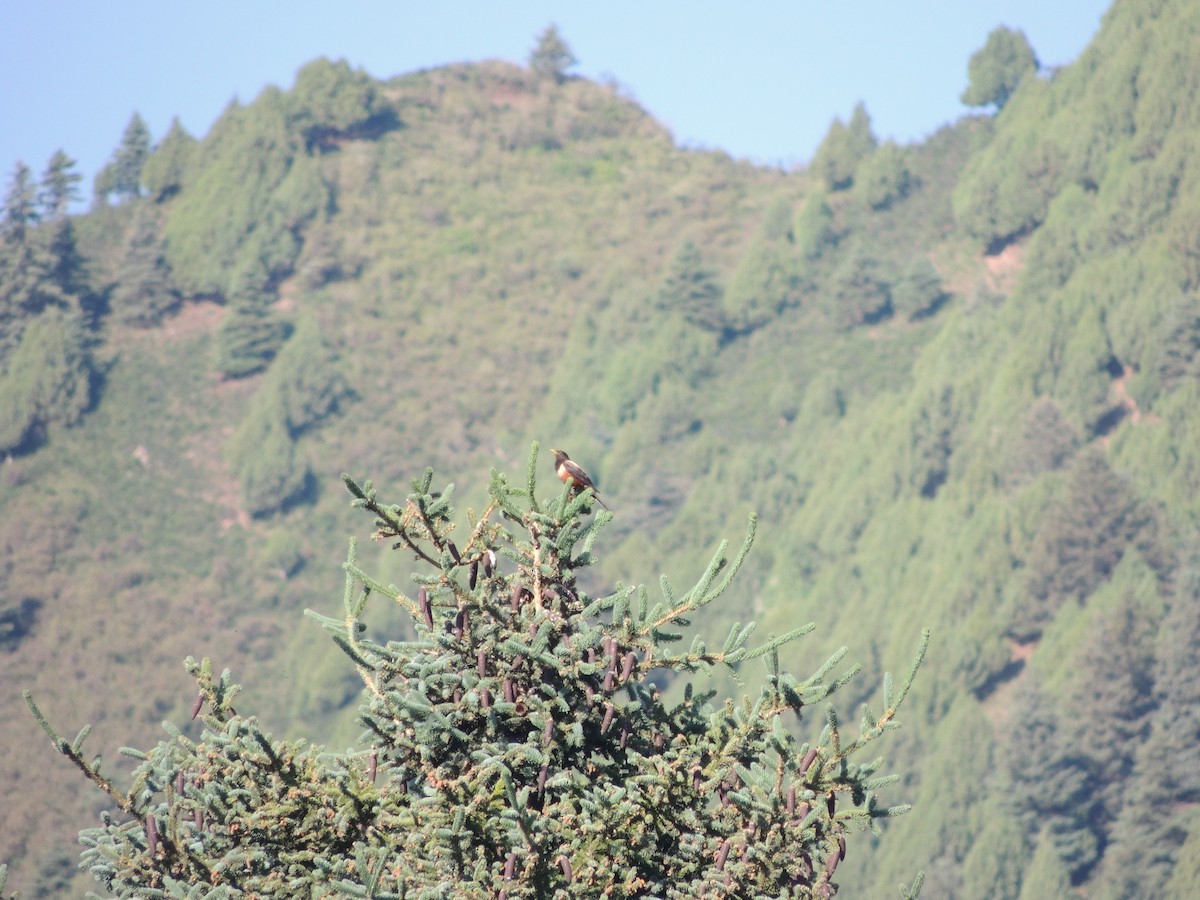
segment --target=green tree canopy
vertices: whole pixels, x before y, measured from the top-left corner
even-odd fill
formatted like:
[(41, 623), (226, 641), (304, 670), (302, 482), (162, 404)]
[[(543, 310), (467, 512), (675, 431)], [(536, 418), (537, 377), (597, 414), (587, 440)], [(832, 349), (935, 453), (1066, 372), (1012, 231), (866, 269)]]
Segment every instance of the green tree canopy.
[(821, 189), (808, 196), (795, 214), (792, 230), (793, 238), (796, 248), (804, 259), (810, 262), (818, 260), (837, 244), (838, 234), (835, 228), (834, 217), (826, 190)]
[(918, 318), (933, 313), (946, 298), (946, 291), (940, 275), (927, 256), (918, 256), (902, 269), (892, 286), (891, 299), (895, 313), (908, 319)]
[(565, 79), (567, 71), (578, 63), (578, 61), (554, 24), (550, 24), (538, 37), (536, 45), (530, 54), (528, 63), (531, 69), (540, 77), (560, 82)]
[(1152, 520), (1137, 501), (1128, 480), (1110, 467), (1102, 451), (1093, 447), (1076, 456), (1069, 470), (1064, 494), (1042, 521), (1028, 561), (1027, 578), (1028, 598), (1013, 623), (1013, 636), (1024, 639), (1037, 636), (1061, 603), (1069, 599), (1082, 601), (1110, 577), (1130, 545), (1141, 537)]
[(47, 426), (53, 423), (72, 425), (91, 407), (93, 374), (91, 360), (86, 348), (84, 331), (77, 316), (58, 309), (50, 309), (37, 316), (25, 328), (5, 374), (0, 377), (0, 452), (22, 450), (30, 443), (39, 441)]
[(873, 210), (885, 210), (908, 195), (913, 189), (915, 177), (910, 168), (908, 151), (891, 141), (885, 141), (863, 164), (856, 179), (856, 189)]
[(389, 108), (370, 76), (360, 70), (353, 70), (344, 59), (333, 62), (323, 57), (307, 64), (298, 72), (295, 85), (289, 98), (293, 108), (292, 121), (310, 144), (322, 144), (334, 138), (352, 134), (385, 114)]
[(142, 182), (151, 196), (160, 201), (172, 195), (181, 188), (192, 164), (198, 142), (183, 127), (176, 116), (164, 137), (146, 161), (142, 171)]
[(50, 220), (60, 219), (66, 215), (70, 203), (79, 199), (78, 183), (82, 180), (82, 176), (74, 170), (77, 162), (60, 149), (52, 156), (42, 177), (38, 199), (41, 207), (43, 218)]
[(822, 179), (829, 190), (844, 190), (852, 185), (860, 163), (875, 150), (877, 140), (871, 129), (869, 116), (863, 103), (858, 102), (848, 124), (835, 119), (817, 151), (812, 164), (813, 171)]
[(112, 287), (109, 302), (112, 314), (120, 321), (142, 327), (149, 327), (160, 323), (167, 313), (179, 306), (180, 298), (171, 281), (169, 267), (165, 259), (159, 219), (159, 207), (147, 203), (137, 209), (127, 229), (121, 251), (122, 257), (121, 276)]
[(734, 333), (748, 333), (764, 325), (775, 317), (785, 308), (799, 303), (799, 279), (790, 244), (782, 240), (771, 240), (761, 230), (741, 257), (731, 277), (722, 302), (727, 331)]
[[(723, 542), (694, 588), (678, 594), (664, 575), (653, 603), (648, 588), (622, 588), (593, 599), (581, 584), (609, 512), (590, 518), (595, 497), (565, 487), (549, 500), (537, 499), (536, 443), (522, 488), (493, 470), (487, 507), (459, 534), (451, 505), (453, 484), (435, 492), (428, 468), (401, 503), (382, 502), (372, 484), (343, 476), (355, 503), (374, 520), (375, 536), (418, 560), (411, 589), (382, 584), (361, 568), (351, 542), (342, 610), (331, 616), (310, 612), (354, 664), (365, 685), (362, 748), (339, 755), (296, 740), (278, 740), (232, 707), (238, 690), (227, 671), (215, 678), (210, 660), (186, 662), (198, 683), (204, 730), (195, 740), (169, 724), (167, 737), (149, 751), (128, 750), (139, 762), (130, 791), (118, 790), (83, 753), (88, 727), (72, 742), (60, 738), (27, 692), (26, 701), (55, 746), (107, 793), (120, 809), (83, 833), (85, 864), (114, 896), (191, 896), (214, 890), (271, 897), (354, 896), (558, 897), (731, 896), (828, 897), (854, 834), (908, 808), (879, 805), (881, 759), (859, 759), (894, 723), (928, 641), (926, 633), (908, 677), (898, 687), (885, 677), (881, 713), (862, 707), (858, 736), (843, 728), (831, 706), (808, 722), (808, 716), (856, 672), (834, 675), (842, 650), (804, 681), (780, 671), (778, 651), (813, 627), (796, 627), (750, 650), (753, 625), (736, 624), (717, 651), (698, 638), (687, 650), (677, 645), (687, 619), (728, 591), (755, 537), (753, 517), (741, 550), (730, 561)], [(765, 659), (769, 676), (755, 699), (719, 702), (689, 685), (672, 701), (663, 696), (663, 679), (755, 660)], [(411, 617), (411, 640), (374, 640), (366, 632), (365, 609), (381, 600)], [(795, 726), (820, 732), (801, 741)]]
[(310, 468), (295, 446), (299, 438), (331, 415), (350, 392), (333, 352), (322, 340), (316, 320), (311, 316), (304, 316), (272, 363), (254, 398), (249, 411), (230, 441), (229, 456), (240, 483), (243, 503), (250, 514), (261, 517), (280, 511), (304, 498), (310, 491)]
[(892, 314), (891, 286), (887, 280), (884, 266), (868, 247), (860, 243), (854, 243), (848, 250), (832, 274), (832, 294), (834, 319), (842, 327), (847, 328), (877, 322)]
[[(18, 163), (5, 195), (3, 215), (0, 219), (0, 371), (19, 340), (25, 324), (50, 306), (77, 312), (86, 291), (83, 260), (77, 249), (72, 219), (59, 214), (47, 222), (43, 222), (43, 208), (38, 206), (39, 190), (28, 167)], [(52, 194), (60, 188), (70, 192), (69, 166), (64, 164), (56, 177), (62, 176), (62, 184), (50, 189)], [(60, 163), (70, 162), (64, 156)]]
[(715, 273), (705, 265), (699, 248), (692, 240), (685, 240), (677, 249), (658, 293), (657, 302), (661, 309), (679, 311), (686, 320), (703, 329), (720, 333), (725, 329), (725, 320), (721, 307), (722, 288), (717, 281)]
[(999, 26), (990, 33), (984, 46), (970, 57), (968, 67), (969, 83), (961, 98), (964, 104), (975, 107), (994, 105), (998, 108), (1002, 108), (1024, 78), (1037, 71), (1039, 64), (1032, 48), (1022, 31)]
[(226, 378), (243, 378), (261, 371), (269, 364), (291, 333), (291, 326), (262, 304), (249, 302), (237, 302), (230, 305), (217, 333), (215, 345), (215, 360), (218, 371)]
[(29, 229), (41, 219), (37, 203), (37, 188), (31, 168), (19, 161), (15, 166), (4, 196), (3, 217), (0, 221), (0, 233), (6, 242), (12, 244), (24, 242)]
[(98, 199), (103, 200), (113, 193), (120, 199), (134, 198), (141, 195), (143, 168), (150, 155), (151, 139), (148, 126), (139, 114), (135, 112), (124, 130), (120, 143), (112, 159), (97, 176), (94, 191)]

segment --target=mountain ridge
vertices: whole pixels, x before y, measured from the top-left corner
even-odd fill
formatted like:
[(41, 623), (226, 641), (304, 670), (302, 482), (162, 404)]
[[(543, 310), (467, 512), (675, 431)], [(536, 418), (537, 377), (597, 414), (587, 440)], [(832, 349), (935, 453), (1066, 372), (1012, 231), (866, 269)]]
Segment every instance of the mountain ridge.
[[(829, 183), (818, 167), (787, 173), (675, 146), (666, 130), (612, 88), (570, 78), (559, 85), (509, 63), (462, 64), (377, 82), (327, 59), (306, 66), (294, 86), (230, 108), (205, 138), (164, 140), (146, 162), (146, 196), (116, 197), (73, 222), (89, 272), (98, 401), (69, 429), (48, 418), (42, 444), (19, 447), (4, 465), (5, 597), (38, 603), (8, 655), (5, 682), (32, 688), (54, 719), (95, 720), (98, 746), (154, 741), (159, 719), (186, 720), (182, 657), (210, 655), (248, 685), (272, 727), (335, 745), (353, 741), (354, 677), (297, 613), (329, 606), (351, 522), (336, 479), (341, 470), (400, 485), (430, 464), (462, 485), (460, 507), (478, 504), (489, 466), (518, 471), (531, 439), (566, 447), (589, 468), (617, 515), (601, 549), (603, 579), (644, 581), (697, 566), (756, 509), (761, 535), (744, 573), (742, 601), (696, 622), (710, 639), (751, 615), (775, 634), (811, 617), (820, 628), (786, 664), (797, 671), (845, 642), (873, 678), (905, 659), (922, 625), (935, 627), (929, 662), (913, 692), (912, 724), (889, 749), (916, 805), (845, 878), (849, 893), (889, 891), (926, 860), (930, 896), (1053, 896), (1048, 884), (1119, 897), (1126, 861), (1154, 842), (1173, 861), (1191, 859), (1186, 783), (1148, 827), (1146, 798), (1163, 796), (1152, 765), (1184, 771), (1189, 688), (1175, 673), (1187, 654), (1166, 635), (1200, 633), (1193, 572), (1197, 289), (1194, 262), (1194, 94), (1175, 94), (1197, 68), (1170, 69), (1198, 23), (1187, 3), (1121, 0), (1079, 63), (1023, 82), (995, 116), (970, 116), (911, 146), (841, 143), (851, 182)], [(96, 809), (83, 797), (76, 809), (15, 803), (1, 828), (34, 891), (63, 890), (70, 836)], [(29, 726), (4, 761), (11, 796), (64, 797), (74, 773), (22, 761), (41, 738), (34, 723), (6, 707), (6, 718)], [(1157, 862), (1140, 885), (1151, 896), (1167, 891), (1174, 869)], [(381, 552), (375, 570), (403, 584), (406, 563)]]

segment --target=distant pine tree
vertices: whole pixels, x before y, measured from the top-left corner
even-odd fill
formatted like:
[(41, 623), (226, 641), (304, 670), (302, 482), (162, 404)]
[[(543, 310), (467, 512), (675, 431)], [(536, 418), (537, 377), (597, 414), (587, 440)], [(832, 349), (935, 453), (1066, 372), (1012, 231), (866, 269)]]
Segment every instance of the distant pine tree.
[(19, 344), (10, 361), (8, 370), (0, 379), (0, 452), (24, 449), (39, 442), (42, 433), (49, 423), (72, 425), (92, 406), (92, 364), (86, 348), (84, 331), (78, 316), (52, 308), (33, 319), (24, 330)]
[(1101, 449), (1091, 448), (1077, 456), (1071, 466), (1064, 496), (1050, 510), (1041, 523), (1028, 560), (1027, 597), (1009, 632), (1020, 640), (1036, 637), (1064, 601), (1072, 599), (1082, 602), (1101, 584), (1108, 580), (1127, 549), (1153, 523), (1148, 513), (1137, 501), (1128, 480), (1111, 469)]
[(142, 182), (153, 199), (161, 201), (171, 196), (181, 189), (191, 167), (198, 143), (183, 127), (176, 117), (165, 136), (147, 159), (142, 171)]
[[(858, 670), (834, 676), (842, 650), (804, 682), (779, 671), (778, 649), (811, 629), (802, 626), (748, 651), (752, 625), (736, 625), (718, 651), (697, 638), (686, 651), (674, 647), (695, 611), (724, 594), (750, 547), (754, 526), (731, 564), (722, 545), (697, 585), (680, 594), (663, 577), (661, 599), (652, 602), (646, 588), (623, 588), (594, 599), (578, 583), (609, 512), (588, 521), (594, 497), (565, 489), (548, 503), (536, 500), (535, 443), (524, 489), (493, 472), (489, 503), (455, 542), (451, 486), (436, 492), (428, 469), (401, 504), (382, 503), (371, 483), (344, 477), (355, 503), (375, 519), (375, 536), (419, 560), (412, 592), (380, 583), (359, 567), (353, 543), (347, 560), (344, 609), (333, 617), (310, 613), (354, 662), (366, 688), (362, 749), (342, 754), (272, 737), (232, 707), (238, 690), (227, 672), (215, 678), (209, 661), (186, 663), (198, 681), (204, 731), (195, 738), (168, 724), (169, 736), (149, 751), (125, 750), (139, 762), (130, 790), (120, 790), (83, 756), (86, 726), (72, 742), (60, 738), (28, 695), (31, 708), (55, 745), (120, 807), (82, 834), (85, 863), (112, 896), (408, 897), (830, 897), (851, 835), (907, 808), (878, 806), (880, 760), (857, 762), (858, 755), (891, 728), (925, 647), (899, 690), (885, 677), (882, 714), (863, 708), (859, 736), (846, 736), (831, 706), (820, 712), (821, 736), (801, 743), (791, 729)], [(688, 686), (673, 703), (663, 697), (663, 684), (677, 676), (718, 666), (733, 668), (756, 657), (766, 660), (769, 674), (757, 699), (709, 705), (713, 695)], [(371, 639), (362, 620), (364, 607), (376, 597), (409, 613), (416, 634), (412, 640)]]
[(567, 70), (576, 65), (578, 61), (554, 24), (550, 24), (539, 36), (536, 45), (529, 55), (529, 66), (538, 76), (552, 80), (558, 84), (566, 78)]
[(1039, 64), (1035, 54), (1023, 32), (1000, 26), (990, 33), (984, 47), (971, 56), (969, 63), (969, 85), (960, 98), (965, 105), (978, 107), (992, 105), (1002, 108), (1025, 77), (1036, 72)]
[(260, 371), (268, 365), (290, 334), (291, 326), (261, 304), (250, 301), (232, 303), (217, 333), (215, 347), (216, 365), (220, 373), (226, 378), (242, 378)]
[(179, 306), (180, 298), (171, 281), (169, 267), (165, 260), (158, 209), (154, 204), (141, 205), (135, 210), (123, 242), (120, 278), (113, 287), (109, 301), (114, 316), (123, 322), (144, 327), (151, 327), (161, 322), (165, 315)]
[(679, 311), (688, 322), (706, 330), (720, 333), (725, 330), (726, 322), (721, 305), (723, 291), (713, 271), (705, 266), (700, 250), (692, 240), (685, 240), (677, 249), (657, 296), (657, 304), (661, 309)]
[(849, 123), (844, 123), (839, 119), (835, 120), (817, 150), (812, 163), (812, 170), (823, 180), (826, 187), (832, 191), (844, 190), (853, 184), (860, 163), (872, 154), (876, 148), (877, 140), (871, 129), (870, 119), (864, 105), (860, 102), (856, 106)]
[(51, 221), (63, 218), (67, 214), (70, 203), (79, 199), (78, 183), (82, 180), (82, 176), (74, 170), (76, 162), (60, 149), (51, 158), (41, 180), (41, 187), (38, 197), (43, 218)]
[(297, 75), (295, 87), (289, 99), (293, 109), (291, 122), (303, 133), (308, 145), (324, 145), (368, 128), (372, 122), (382, 122), (389, 109), (374, 80), (364, 72), (352, 70), (345, 60), (334, 62), (321, 57), (301, 68)]
[(151, 138), (149, 129), (143, 118), (136, 111), (131, 117), (122, 135), (121, 141), (109, 162), (98, 171), (93, 181), (93, 199), (95, 207), (106, 205), (114, 196), (119, 202), (142, 196), (143, 170), (151, 154)]

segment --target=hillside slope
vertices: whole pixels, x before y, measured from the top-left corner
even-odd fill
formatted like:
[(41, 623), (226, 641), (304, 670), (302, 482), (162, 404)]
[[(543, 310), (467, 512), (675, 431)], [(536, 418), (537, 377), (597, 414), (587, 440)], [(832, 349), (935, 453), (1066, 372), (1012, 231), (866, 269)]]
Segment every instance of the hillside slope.
[[(0, 507), (5, 722), (0, 852), (29, 896), (68, 891), (74, 835), (99, 809), (65, 765), (42, 763), (43, 738), (16, 695), (28, 686), (63, 730), (89, 720), (114, 772), (117, 747), (155, 741), (160, 720), (185, 721), (192, 697), (179, 661), (189, 653), (231, 667), (269, 728), (344, 747), (354, 740), (355, 677), (299, 611), (333, 608), (350, 520), (339, 471), (398, 486), (430, 464), (460, 485), (459, 508), (479, 502), (490, 466), (516, 472), (533, 438), (585, 461), (616, 513), (597, 568), (607, 584), (688, 575), (756, 509), (762, 524), (739, 597), (695, 626), (723, 636), (731, 619), (759, 618), (762, 634), (812, 619), (819, 626), (787, 666), (801, 672), (844, 643), (874, 677), (904, 664), (922, 625), (935, 630), (906, 730), (886, 750), (915, 811), (842, 871), (848, 896), (886, 896), (926, 867), (928, 896), (1049, 897), (1074, 889), (1089, 896), (1184, 896), (1197, 858), (1193, 661), (1200, 632), (1196, 541), (1200, 351), (1200, 171), (1197, 167), (1200, 11), (1183, 0), (1120, 0), (1079, 62), (1025, 81), (995, 116), (967, 118), (910, 147), (876, 143), (865, 115), (834, 127), (812, 170), (786, 173), (676, 146), (664, 129), (614, 89), (571, 78), (560, 84), (507, 64), (460, 65), (378, 82), (322, 59), (303, 69), (294, 87), (233, 106), (201, 140), (173, 130), (144, 164), (141, 196), (120, 195), (71, 222), (82, 283), (0, 320), (1, 388), (28, 397), (86, 367), (92, 382), (90, 407), (67, 416), (43, 399), (20, 434), (0, 420), (6, 447)], [(31, 377), (34, 339), (65, 333), (56, 379)], [(402, 584), (406, 563), (386, 554), (369, 567)], [(75, 345), (54, 316), (70, 315), (87, 331)], [(29, 233), (63, 231), (49, 215)], [(840, 697), (846, 716), (869, 696)]]

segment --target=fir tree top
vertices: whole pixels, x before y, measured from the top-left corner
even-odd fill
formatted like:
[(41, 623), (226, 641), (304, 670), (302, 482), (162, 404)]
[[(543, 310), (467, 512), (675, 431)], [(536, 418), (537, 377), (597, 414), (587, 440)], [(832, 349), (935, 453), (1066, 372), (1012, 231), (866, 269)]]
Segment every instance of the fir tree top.
[[(215, 679), (210, 661), (187, 663), (201, 685), (195, 711), (206, 710), (198, 741), (167, 724), (169, 737), (147, 752), (125, 751), (141, 761), (128, 792), (119, 791), (82, 753), (87, 728), (68, 744), (29, 702), (54, 744), (117, 802), (121, 813), (82, 833), (85, 863), (116, 896), (611, 897), (830, 897), (849, 834), (908, 808), (878, 806), (880, 760), (856, 763), (857, 753), (891, 727), (926, 645), (899, 691), (885, 677), (882, 715), (864, 708), (858, 736), (846, 740), (832, 706), (820, 710), (820, 735), (804, 742), (794, 734), (810, 706), (824, 700), (858, 671), (834, 675), (845, 648), (803, 682), (780, 671), (778, 648), (812, 629), (806, 625), (748, 650), (753, 624), (735, 626), (717, 651), (698, 637), (684, 650), (680, 638), (694, 611), (724, 595), (753, 542), (755, 519), (732, 562), (723, 543), (696, 585), (680, 594), (664, 576), (655, 601), (645, 587), (620, 588), (595, 599), (581, 589), (576, 573), (593, 562), (593, 544), (612, 513), (589, 517), (595, 496), (566, 489), (547, 502), (537, 500), (535, 443), (523, 488), (493, 471), (488, 506), (456, 541), (452, 486), (433, 492), (433, 470), (426, 470), (402, 504), (383, 503), (372, 484), (343, 476), (355, 504), (375, 516), (375, 535), (421, 563), (412, 591), (380, 583), (360, 567), (351, 542), (341, 615), (310, 613), (354, 663), (365, 685), (362, 749), (340, 754), (270, 736), (231, 707), (237, 689), (227, 672)], [(687, 686), (670, 702), (661, 686), (689, 672), (756, 659), (765, 659), (769, 673), (757, 698), (713, 704), (714, 694)], [(362, 617), (368, 602), (398, 603), (413, 619), (412, 640), (368, 640)]]

